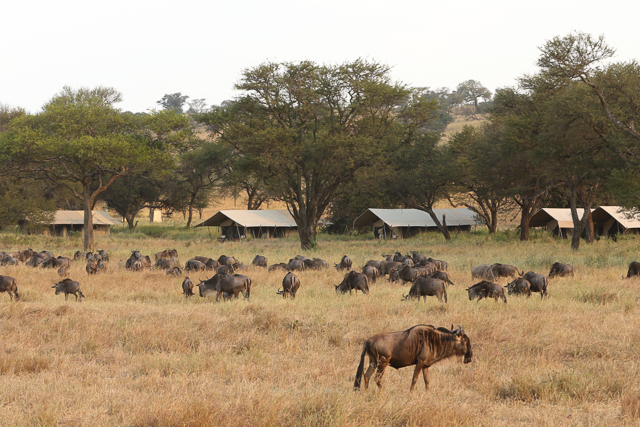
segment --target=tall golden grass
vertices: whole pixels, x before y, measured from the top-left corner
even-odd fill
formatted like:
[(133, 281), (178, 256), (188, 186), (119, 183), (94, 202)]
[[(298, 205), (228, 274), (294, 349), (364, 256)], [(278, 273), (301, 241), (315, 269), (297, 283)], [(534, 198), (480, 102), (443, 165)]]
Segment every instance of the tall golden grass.
[[(0, 274), (16, 277), (22, 301), (10, 303), (7, 294), (0, 294), (0, 425), (23, 426), (223, 426), (398, 426), (633, 425), (639, 423), (640, 280), (621, 280), (630, 261), (636, 260), (639, 239), (602, 240), (572, 253), (568, 243), (543, 235), (522, 244), (512, 235), (458, 235), (448, 244), (432, 233), (403, 241), (376, 241), (371, 239), (321, 236), (319, 248), (305, 253), (334, 263), (347, 253), (358, 267), (384, 253), (414, 250), (449, 262), (454, 286), (448, 288), (449, 303), (400, 301), (409, 288), (381, 281), (371, 287), (370, 295), (337, 296), (332, 286), (343, 277), (335, 270), (299, 273), (302, 285), (295, 300), (284, 300), (276, 294), (284, 275), (251, 268), (247, 273), (253, 280), (251, 299), (215, 304), (212, 298), (182, 297), (181, 278), (169, 277), (160, 271), (129, 272), (119, 267), (134, 247), (149, 255), (167, 248), (177, 248), (182, 262), (195, 255), (233, 255), (248, 265), (256, 254), (268, 256), (270, 263), (283, 262), (301, 252), (295, 239), (252, 240), (220, 244), (205, 233), (189, 231), (176, 240), (147, 237), (140, 233), (118, 233), (97, 242), (113, 255), (106, 274), (88, 277), (81, 262), (72, 267), (70, 277), (79, 281), (86, 298), (81, 304), (53, 293), (52, 282), (59, 279), (55, 271), (18, 266), (0, 268)], [(413, 369), (386, 370), (383, 389), (354, 392), (352, 386), (364, 339), (377, 333), (404, 329), (417, 324), (462, 325), (471, 339), (475, 359), (468, 366), (455, 359), (432, 366), (429, 393), (418, 383), (415, 393), (408, 393)], [(491, 300), (469, 301), (464, 288), (471, 284), (469, 267), (498, 261), (546, 274), (554, 260), (575, 264), (576, 278), (551, 279), (548, 299), (508, 297), (508, 304)], [(70, 257), (79, 246), (79, 238), (64, 239), (0, 234), (3, 250), (48, 249)]]

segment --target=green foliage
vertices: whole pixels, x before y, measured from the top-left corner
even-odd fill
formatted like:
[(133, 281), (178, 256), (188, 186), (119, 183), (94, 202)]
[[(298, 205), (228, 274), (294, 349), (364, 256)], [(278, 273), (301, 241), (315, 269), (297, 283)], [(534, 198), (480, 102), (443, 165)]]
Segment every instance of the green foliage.
[(173, 94), (165, 94), (161, 100), (157, 101), (157, 104), (161, 105), (164, 110), (170, 111), (182, 114), (183, 112), (183, 106), (189, 97), (178, 92)]
[(52, 222), (56, 208), (54, 200), (45, 198), (42, 184), (29, 179), (21, 179), (14, 177), (0, 177), (0, 228), (4, 228), (17, 225), (25, 232), (29, 233), (43, 230)]

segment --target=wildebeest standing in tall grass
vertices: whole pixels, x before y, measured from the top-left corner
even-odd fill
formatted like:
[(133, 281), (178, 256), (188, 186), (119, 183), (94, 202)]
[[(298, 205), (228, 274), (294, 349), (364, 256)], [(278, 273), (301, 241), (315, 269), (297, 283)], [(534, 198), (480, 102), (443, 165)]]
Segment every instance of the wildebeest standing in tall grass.
[(292, 299), (295, 299), (296, 294), (301, 284), (299, 279), (296, 275), (289, 271), (285, 276), (282, 283), (282, 291), (278, 290), (277, 294), (282, 295), (285, 299), (290, 294)]
[(268, 260), (266, 256), (256, 255), (252, 262), (252, 265), (259, 267), (267, 268), (268, 264)]
[(472, 279), (478, 279), (490, 281), (492, 282), (496, 280), (492, 270), (491, 265), (486, 264), (484, 265), (476, 266), (471, 269), (471, 273)]
[(290, 259), (287, 265), (287, 269), (290, 271), (303, 271), (305, 268), (304, 261), (302, 260), (297, 259), (293, 258), (295, 259)]
[[(626, 278), (639, 277), (640, 275), (640, 263), (634, 261), (629, 264), (628, 272)], [(625, 279), (624, 275), (622, 279)]]
[(86, 297), (83, 294), (80, 289), (80, 283), (76, 281), (71, 280), (70, 278), (67, 278), (56, 284), (51, 288), (55, 288), (55, 296), (61, 293), (65, 293), (65, 302), (67, 299), (69, 294), (73, 294), (76, 298), (76, 302), (79, 299), (78, 294), (80, 297), (80, 302), (82, 302), (82, 299)]
[(431, 263), (435, 265), (438, 270), (443, 271), (448, 271), (448, 264), (446, 261), (434, 259), (430, 257), (428, 258), (427, 259), (427, 263)]
[(185, 264), (185, 271), (205, 271), (206, 269), (206, 264), (198, 260), (194, 259), (189, 259)]
[(368, 294), (369, 290), (368, 284), (368, 280), (367, 276), (361, 273), (355, 271), (351, 271), (346, 274), (342, 282), (338, 285), (334, 285), (336, 292), (344, 293), (348, 292), (351, 294), (352, 290), (358, 291), (359, 290), (365, 294)]
[(522, 278), (526, 280), (530, 283), (530, 288), (531, 292), (538, 292), (541, 294), (541, 298), (547, 296), (548, 278), (541, 274), (528, 271)]
[[(385, 369), (389, 365), (396, 369), (414, 365), (415, 367), (410, 389), (412, 392), (422, 370), (426, 391), (429, 386), (429, 375), (428, 368), (439, 361), (456, 356), (464, 356), (464, 363), (471, 363), (473, 355), (470, 340), (460, 326), (456, 329), (436, 328), (430, 325), (417, 325), (407, 330), (378, 334), (365, 341), (353, 388), (359, 391), (362, 378), (364, 373), (364, 386), (368, 389), (369, 379), (377, 368), (375, 379), (377, 386), (382, 389), (382, 381)], [(369, 356), (369, 368), (365, 374), (364, 370), (364, 363), (365, 355)]]
[(20, 297), (18, 293), (17, 284), (16, 280), (10, 276), (0, 275), (0, 293), (5, 292), (9, 294), (11, 300), (16, 299), (14, 300), (19, 301)]
[(491, 271), (493, 275), (496, 280), (502, 277), (509, 278), (509, 277), (514, 278), (521, 276), (525, 273), (519, 271), (515, 266), (498, 263), (491, 264)]
[(370, 283), (376, 283), (377, 279), (379, 275), (377, 268), (371, 265), (365, 265), (362, 270), (362, 274), (366, 275)]
[(239, 293), (243, 292), (245, 299), (249, 299), (250, 295), (251, 279), (246, 276), (235, 274), (232, 276), (222, 273), (218, 273), (211, 278), (203, 282), (202, 279), (198, 285), (200, 297), (212, 295), (214, 291), (216, 294), (216, 301), (218, 301), (223, 293), (233, 294), (236, 299)]
[(448, 273), (444, 271), (435, 271), (428, 275), (428, 277), (441, 280), (453, 286), (455, 286), (455, 284), (451, 281)]
[(352, 260), (346, 255), (344, 255), (341, 259), (340, 263), (335, 265), (336, 270), (340, 271), (349, 270), (351, 269), (352, 265)]
[(470, 300), (478, 299), (478, 302), (484, 298), (488, 298), (492, 297), (497, 303), (498, 298), (502, 299), (504, 303), (508, 303), (506, 297), (504, 293), (504, 288), (497, 284), (490, 282), (486, 281), (482, 281), (466, 289)]
[(425, 303), (427, 296), (436, 296), (440, 302), (447, 302), (446, 283), (442, 280), (429, 277), (418, 277), (413, 283), (408, 295), (403, 295), (403, 301), (405, 301), (414, 298), (420, 299), (422, 297)]
[(511, 282), (506, 286), (509, 295), (514, 294), (520, 294), (527, 295), (528, 299), (531, 295), (531, 286), (528, 280), (522, 278), (518, 278)]
[(185, 277), (185, 278), (182, 283), (182, 287), (183, 293), (185, 296), (185, 298), (187, 298), (194, 295), (193, 290), (194, 285), (192, 281), (191, 281), (189, 277)]
[(156, 261), (163, 258), (167, 259), (176, 258), (178, 257), (178, 252), (175, 248), (170, 250), (168, 249), (161, 252), (156, 253), (155, 255), (155, 259)]
[(552, 266), (549, 273), (548, 278), (560, 277), (569, 276), (574, 277), (574, 269), (573, 265), (556, 262)]

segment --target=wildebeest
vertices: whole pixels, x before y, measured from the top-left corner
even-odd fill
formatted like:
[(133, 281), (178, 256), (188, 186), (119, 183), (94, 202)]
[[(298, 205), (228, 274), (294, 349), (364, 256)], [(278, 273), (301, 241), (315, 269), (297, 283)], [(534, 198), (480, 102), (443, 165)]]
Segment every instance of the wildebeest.
[(509, 295), (514, 294), (523, 294), (528, 296), (526, 297), (531, 297), (531, 287), (529, 282), (525, 279), (521, 278), (517, 278), (506, 286)]
[(96, 269), (97, 267), (97, 273), (102, 273), (106, 272), (107, 268), (107, 265), (105, 261), (101, 259), (97, 261)]
[(27, 262), (34, 254), (33, 250), (30, 248), (28, 249), (19, 251), (16, 257), (15, 255), (15, 259), (16, 258), (21, 262)]
[(376, 268), (377, 270), (382, 262), (383, 261), (374, 260), (370, 260), (364, 265), (367, 266), (371, 266)]
[(505, 304), (507, 301), (504, 291), (503, 287), (494, 283), (486, 281), (482, 281), (466, 289), (467, 293), (468, 291), (469, 300), (473, 300), (477, 298), (479, 302), (482, 298), (488, 298), (492, 297), (497, 303), (498, 298), (502, 299)]
[(560, 277), (569, 276), (574, 277), (574, 269), (573, 265), (556, 262), (552, 266), (549, 273), (548, 278)]
[(63, 276), (67, 275), (69, 273), (70, 265), (66, 265), (61, 267), (57, 270), (58, 275)]
[(495, 281), (495, 277), (492, 270), (491, 265), (486, 264), (474, 267), (471, 270), (472, 279), (479, 279), (491, 281)]
[(404, 261), (403, 264), (408, 266), (413, 267), (414, 265), (414, 263), (411, 257), (407, 256), (406, 256)]
[(216, 273), (219, 274), (225, 274), (230, 275), (234, 274), (234, 270), (233, 266), (229, 265), (219, 265), (216, 269)]
[(335, 266), (336, 270), (341, 271), (346, 270), (350, 270), (352, 266), (352, 260), (346, 255), (344, 255), (341, 260), (339, 264), (335, 264)]
[(221, 255), (218, 259), (217, 262), (218, 260), (219, 265), (230, 265), (230, 266), (235, 264), (239, 262), (233, 257), (230, 257), (225, 255)]
[(270, 272), (278, 270), (288, 271), (288, 264), (284, 263), (277, 263), (279, 264), (275, 264), (268, 267), (268, 271)]
[(49, 258), (44, 256), (40, 253), (35, 253), (30, 260), (25, 263), (26, 266), (35, 267), (41, 266), (45, 261), (45, 260)]
[(379, 274), (378, 269), (373, 266), (369, 265), (365, 265), (362, 270), (362, 274), (366, 275), (370, 283), (376, 283), (377, 277), (378, 279)]
[(297, 255), (293, 258), (296, 260), (303, 261), (304, 263), (304, 261), (309, 259), (309, 258), (303, 255)]
[(408, 265), (404, 265), (403, 267), (399, 268), (398, 273), (398, 277), (403, 285), (407, 282), (415, 282), (416, 278), (422, 275), (419, 270)]
[(156, 253), (155, 255), (155, 259), (156, 261), (163, 258), (167, 259), (176, 258), (178, 257), (178, 251), (175, 249), (170, 250), (168, 249), (161, 252)]
[(417, 251), (411, 251), (412, 257), (414, 264), (414, 265), (418, 265), (425, 264), (427, 261), (427, 257), (424, 255), (419, 254)]
[[(629, 265), (628, 272), (626, 277), (627, 279), (629, 278), (636, 277), (640, 276), (640, 263), (638, 262), (631, 262)], [(625, 279), (625, 277), (622, 278)]]
[(97, 264), (94, 260), (90, 260), (87, 264), (85, 269), (86, 269), (87, 274), (92, 275), (98, 274), (97, 273)]
[(434, 259), (430, 257), (426, 259), (429, 264), (429, 262), (435, 265), (438, 270), (443, 271), (447, 271), (448, 269), (448, 264), (446, 261)]
[(83, 294), (80, 289), (80, 282), (74, 281), (69, 278), (65, 278), (60, 282), (53, 285), (52, 288), (55, 288), (55, 296), (61, 293), (65, 293), (65, 301), (67, 300), (68, 294), (72, 294), (76, 297), (76, 301), (78, 301), (78, 294), (80, 297), (80, 302), (82, 302), (82, 298), (86, 298)]
[(520, 272), (515, 266), (502, 264), (498, 263), (494, 263), (491, 267), (491, 272), (492, 270), (493, 275), (496, 280), (502, 277), (509, 278), (507, 277), (515, 278), (518, 276), (522, 276), (525, 272)]
[(70, 264), (71, 260), (72, 259), (65, 257), (59, 256), (56, 258), (52, 257), (45, 260), (41, 265), (42, 268), (57, 268)]
[(539, 292), (542, 298), (547, 295), (547, 291), (548, 281), (547, 277), (541, 274), (535, 273), (529, 270), (522, 278), (526, 280), (530, 283), (530, 288), (531, 292)]
[(259, 255), (256, 255), (252, 262), (252, 265), (259, 267), (262, 267), (267, 268), (268, 264), (268, 260), (267, 257)]
[(287, 270), (292, 271), (303, 271), (305, 267), (304, 262), (301, 260), (295, 259), (290, 259), (287, 265)]
[(436, 296), (440, 302), (443, 302), (443, 296), (445, 304), (447, 302), (446, 283), (442, 280), (429, 277), (418, 277), (414, 282), (407, 296), (403, 295), (403, 300), (407, 300), (412, 298), (416, 298), (419, 300), (422, 296), (425, 303), (426, 301), (426, 296)]
[(444, 281), (444, 282), (455, 286), (455, 284), (451, 281), (448, 273), (444, 271), (435, 271), (428, 275), (429, 277), (437, 279)]
[(358, 290), (362, 291), (364, 294), (368, 294), (369, 290), (368, 284), (368, 280), (367, 276), (361, 273), (355, 271), (351, 271), (346, 274), (342, 282), (335, 286), (336, 293), (340, 292), (344, 294), (348, 291), (351, 295), (352, 290), (356, 290), (356, 295)]
[(393, 258), (393, 261), (396, 262), (404, 263), (406, 257), (402, 255), (400, 251), (396, 251)]
[(19, 261), (18, 258), (16, 258), (9, 254), (5, 254), (5, 255), (0, 263), (0, 265), (9, 265), (14, 266), (19, 265)]
[(73, 259), (74, 261), (85, 260), (86, 258), (87, 252), (77, 251), (74, 254)]
[(284, 299), (290, 294), (292, 299), (295, 299), (296, 293), (300, 286), (300, 281), (298, 277), (294, 274), (292, 272), (288, 272), (284, 278), (282, 284), (282, 291), (278, 290), (277, 294), (282, 295)]
[(189, 277), (185, 277), (184, 281), (182, 283), (183, 294), (185, 295), (185, 298), (187, 298), (194, 295), (193, 290), (194, 285), (192, 281), (191, 281)]
[(178, 276), (182, 274), (183, 274), (183, 272), (181, 268), (177, 266), (176, 267), (170, 268), (166, 270), (166, 274), (169, 275), (173, 275)]
[(236, 274), (231, 276), (223, 273), (218, 273), (211, 278), (203, 282), (202, 279), (198, 285), (200, 297), (212, 295), (215, 291), (216, 295), (216, 301), (219, 301), (220, 297), (223, 293), (233, 294), (236, 299), (241, 291), (247, 300), (250, 296), (251, 279), (246, 276)]
[(13, 277), (9, 276), (0, 275), (0, 292), (7, 292), (9, 295), (11, 300), (16, 299), (14, 300), (19, 301), (20, 297), (18, 293), (17, 284), (16, 280)]
[(108, 262), (109, 262), (110, 258), (108, 252), (107, 252), (104, 250), (99, 250), (98, 253), (103, 261)]
[(205, 271), (206, 269), (206, 264), (198, 260), (194, 259), (189, 259), (185, 264), (185, 271)]
[(177, 258), (173, 257), (169, 259), (165, 258), (161, 258), (157, 259), (155, 266), (156, 269), (165, 270), (177, 267), (179, 267), (179, 261)]
[(426, 391), (429, 386), (429, 375), (428, 368), (439, 361), (456, 356), (464, 356), (464, 363), (471, 363), (473, 355), (470, 342), (464, 331), (459, 325), (457, 329), (436, 328), (430, 325), (417, 325), (404, 331), (383, 333), (374, 336), (365, 341), (353, 388), (359, 391), (364, 369), (365, 354), (369, 356), (369, 367), (364, 376), (364, 385), (366, 390), (373, 372), (377, 369), (375, 380), (378, 387), (382, 389), (382, 380), (385, 370), (388, 365), (396, 369), (414, 365), (415, 367), (410, 390), (413, 390), (421, 371), (423, 375)]
[(133, 250), (131, 255), (125, 264), (125, 268), (129, 270), (136, 271), (140, 271), (146, 268), (151, 268), (151, 260), (149, 256), (143, 256), (139, 250)]
[(303, 260), (303, 262), (305, 266), (305, 268), (310, 269), (316, 270), (325, 269), (329, 267), (328, 263), (325, 261), (321, 259), (317, 258), (312, 258), (314, 259), (307, 259)]
[(381, 278), (388, 274), (395, 269), (400, 268), (403, 264), (399, 262), (389, 261), (384, 261), (379, 264), (378, 270)]

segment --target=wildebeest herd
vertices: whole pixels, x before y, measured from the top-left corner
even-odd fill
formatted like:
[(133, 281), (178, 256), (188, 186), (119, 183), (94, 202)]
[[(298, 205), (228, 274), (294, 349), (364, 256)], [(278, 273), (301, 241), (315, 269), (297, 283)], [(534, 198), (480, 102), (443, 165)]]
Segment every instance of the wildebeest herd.
[[(376, 383), (380, 388), (385, 368), (389, 365), (395, 368), (416, 365), (411, 385), (412, 391), (421, 371), (427, 388), (429, 383), (428, 367), (439, 361), (454, 356), (464, 357), (465, 364), (472, 361), (471, 341), (461, 327), (448, 329), (425, 325), (418, 325), (404, 331), (379, 334), (368, 339), (364, 345), (354, 384), (354, 389), (359, 389), (363, 375), (366, 388), (373, 373), (377, 370)], [(405, 256), (398, 252), (393, 255), (383, 255), (383, 259), (366, 261), (360, 271), (355, 271), (352, 259), (345, 255), (334, 266), (338, 272), (346, 272), (342, 281), (334, 286), (336, 294), (357, 293), (369, 294), (371, 285), (386, 277), (389, 283), (412, 284), (407, 294), (402, 294), (402, 301), (432, 296), (447, 304), (447, 285), (454, 285), (448, 273), (449, 263), (413, 251)], [(250, 299), (252, 279), (241, 273), (251, 268), (232, 256), (223, 255), (215, 259), (204, 256), (193, 257), (182, 266), (176, 249), (155, 253), (154, 260), (135, 249), (121, 267), (133, 272), (154, 269), (178, 276), (186, 273), (214, 274), (196, 284), (188, 277), (184, 278), (181, 288), (185, 298), (193, 296), (195, 285), (201, 297), (215, 296), (215, 301), (237, 299), (241, 293), (245, 299)], [(548, 276), (530, 271), (525, 273), (514, 266), (499, 263), (480, 265), (471, 269), (471, 278), (481, 280), (467, 289), (469, 300), (490, 298), (507, 302), (506, 295), (525, 295), (530, 298), (532, 292), (540, 293), (542, 299), (547, 295), (549, 278), (568, 276), (574, 277), (574, 266), (557, 262), (552, 265)], [(108, 253), (102, 250), (95, 253), (77, 251), (72, 258), (55, 255), (49, 251), (34, 252), (31, 248), (17, 252), (0, 252), (0, 266), (16, 266), (22, 264), (29, 267), (56, 269), (60, 276), (68, 276), (72, 262), (86, 262), (86, 274), (93, 275), (106, 272), (110, 258)], [(294, 300), (302, 284), (295, 272), (329, 269), (329, 263), (321, 259), (298, 255), (284, 263), (269, 264), (266, 256), (256, 255), (251, 264), (252, 268), (265, 268), (270, 273), (285, 272), (281, 287), (275, 294)], [(56, 294), (73, 295), (80, 303), (85, 297), (81, 290), (79, 281), (66, 277), (52, 286)], [(7, 292), (12, 300), (19, 301), (18, 285), (13, 277), (0, 275), (0, 292)], [(626, 278), (640, 276), (640, 262), (631, 262)], [(364, 357), (369, 356), (369, 369), (364, 373)], [(496, 283), (502, 278), (508, 279), (504, 287)]]

